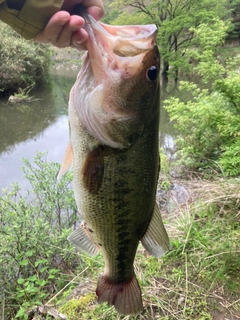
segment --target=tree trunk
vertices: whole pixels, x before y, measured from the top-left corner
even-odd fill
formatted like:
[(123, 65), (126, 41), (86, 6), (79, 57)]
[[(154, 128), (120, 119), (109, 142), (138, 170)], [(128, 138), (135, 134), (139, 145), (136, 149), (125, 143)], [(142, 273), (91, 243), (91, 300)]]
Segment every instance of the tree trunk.
[(163, 65), (162, 78), (162, 87), (166, 89), (168, 82), (169, 76), (168, 78), (169, 65), (168, 61), (163, 61)]
[(164, 60), (163, 63), (163, 68), (162, 75), (167, 77), (168, 78), (169, 64), (169, 62)]

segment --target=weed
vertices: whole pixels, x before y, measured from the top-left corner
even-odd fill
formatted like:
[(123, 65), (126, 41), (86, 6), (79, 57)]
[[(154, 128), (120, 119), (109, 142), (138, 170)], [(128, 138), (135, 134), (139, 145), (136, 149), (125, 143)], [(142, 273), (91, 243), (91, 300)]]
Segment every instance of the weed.
[[(177, 208), (178, 211), (168, 231), (171, 239), (171, 251), (160, 260), (149, 256), (140, 245), (135, 261), (135, 270), (143, 292), (144, 310), (139, 316), (120, 316), (113, 309), (105, 304), (101, 305), (96, 304), (93, 300), (86, 304), (74, 317), (78, 318), (111, 320), (109, 319), (134, 320), (160, 319), (169, 320), (204, 320), (219, 319), (218, 314), (219, 312), (227, 318), (230, 314), (233, 319), (239, 319), (240, 302), (239, 298), (240, 290), (239, 276), (240, 272), (239, 265), (240, 242), (238, 213), (238, 201), (233, 201), (238, 192), (234, 184), (226, 185), (226, 182), (221, 183), (197, 182), (185, 182), (191, 192), (198, 195), (193, 202)], [(99, 273), (95, 260), (89, 259), (88, 265), (93, 273), (92, 278), (97, 277)], [(87, 289), (88, 294), (94, 292), (96, 284), (92, 282)], [(229, 194), (224, 193), (226, 187)], [(79, 303), (81, 304), (82, 295)]]
[(48, 165), (43, 158), (43, 154), (38, 154), (35, 159), (35, 164), (31, 165), (26, 159), (24, 171), (32, 185), (32, 189), (25, 198), (21, 194), (21, 188), (16, 184), (13, 185), (13, 190), (9, 192), (5, 189), (5, 195), (0, 200), (0, 286), (3, 290), (3, 294), (0, 298), (4, 306), (4, 319), (10, 319), (16, 316), (21, 319), (25, 319), (26, 311), (33, 306), (41, 304), (48, 299), (53, 294), (61, 289), (70, 279), (68, 272), (71, 269), (77, 264), (82, 265), (80, 259), (74, 254), (74, 250), (66, 240), (67, 237), (71, 231), (72, 226), (77, 220), (76, 208), (73, 200), (72, 191), (68, 187), (71, 182), (71, 175), (66, 175), (64, 179), (60, 183), (56, 183), (56, 176), (59, 169), (59, 165), (53, 163)]

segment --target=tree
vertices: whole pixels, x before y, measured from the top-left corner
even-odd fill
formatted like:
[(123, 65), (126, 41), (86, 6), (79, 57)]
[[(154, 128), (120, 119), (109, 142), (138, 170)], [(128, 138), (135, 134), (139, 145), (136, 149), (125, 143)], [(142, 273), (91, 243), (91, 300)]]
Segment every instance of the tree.
[[(188, 65), (188, 61), (185, 57), (186, 50), (190, 47), (195, 35), (191, 28), (195, 28), (202, 23), (207, 23), (211, 24), (212, 20), (216, 17), (223, 17), (226, 13), (226, 6), (227, 0), (141, 0), (115, 0), (112, 5), (113, 7), (124, 8), (125, 12), (112, 22), (115, 23), (121, 24), (132, 23), (155, 23), (158, 28), (158, 40), (159, 48), (162, 60), (163, 76), (167, 78), (171, 67), (175, 80), (177, 80), (179, 69)], [(125, 10), (132, 11), (135, 10), (131, 15), (127, 14)]]
[(239, 36), (240, 30), (240, 0), (229, 0), (228, 3), (227, 7), (228, 7), (230, 13), (230, 17), (232, 20), (232, 29), (229, 33), (227, 39), (230, 40), (240, 39), (240, 34)]
[(180, 82), (181, 85), (180, 90), (186, 90), (191, 93), (192, 98), (187, 102), (178, 98), (171, 98), (163, 103), (180, 134), (176, 140), (177, 154), (180, 163), (184, 165), (184, 169), (212, 173), (220, 172), (225, 176), (240, 176), (240, 170), (240, 81), (239, 72), (240, 54), (228, 55), (227, 59), (223, 60), (221, 55), (218, 54), (218, 45), (224, 42), (230, 26), (217, 18), (211, 25), (203, 24), (192, 30), (195, 34), (199, 41), (199, 47), (192, 48), (186, 53), (198, 62), (196, 66), (197, 72), (202, 76), (203, 82), (210, 83), (209, 89), (199, 89), (196, 84), (185, 82)]

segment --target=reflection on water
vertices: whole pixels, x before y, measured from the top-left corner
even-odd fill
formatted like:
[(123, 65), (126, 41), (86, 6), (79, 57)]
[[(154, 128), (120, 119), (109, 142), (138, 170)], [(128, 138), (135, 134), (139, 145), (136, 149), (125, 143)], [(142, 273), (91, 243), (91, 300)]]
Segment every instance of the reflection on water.
[[(20, 160), (24, 157), (32, 161), (35, 156), (37, 151), (48, 152), (47, 156), (47, 160), (61, 163), (68, 143), (68, 130), (67, 107), (68, 98), (70, 89), (75, 81), (78, 71), (80, 67), (73, 64), (71, 67), (67, 66), (56, 68), (53, 76), (53, 80), (50, 88), (39, 90), (32, 95), (41, 100), (25, 104), (7, 105), (5, 100), (0, 100), (0, 195), (2, 189), (10, 186), (11, 182), (19, 182), (23, 189), (27, 189), (29, 187), (24, 179), (22, 170), (23, 162)], [(160, 142), (170, 156), (174, 149), (174, 130), (172, 126), (169, 122), (168, 116), (165, 110), (161, 108), (160, 133)]]
[[(175, 154), (175, 145), (174, 140), (178, 133), (177, 132), (174, 128), (172, 123), (170, 123), (169, 115), (168, 114), (166, 110), (162, 107), (161, 106), (160, 113), (160, 147), (162, 147), (170, 160), (174, 160)], [(165, 99), (165, 98), (166, 97), (162, 98)]]
[(32, 160), (35, 156), (37, 151), (48, 152), (47, 160), (61, 163), (64, 153), (68, 143), (68, 129), (67, 106), (68, 97), (70, 89), (75, 81), (78, 69), (64, 68), (64, 75), (58, 75), (61, 70), (56, 70), (53, 76), (51, 87), (40, 90), (31, 94), (40, 100), (26, 104), (22, 104), (8, 105), (6, 100), (0, 100), (0, 194), (2, 189), (10, 186), (11, 182), (19, 182), (23, 188), (27, 187), (27, 182), (23, 178), (23, 173), (21, 169), (23, 165), (21, 160), (23, 157)]

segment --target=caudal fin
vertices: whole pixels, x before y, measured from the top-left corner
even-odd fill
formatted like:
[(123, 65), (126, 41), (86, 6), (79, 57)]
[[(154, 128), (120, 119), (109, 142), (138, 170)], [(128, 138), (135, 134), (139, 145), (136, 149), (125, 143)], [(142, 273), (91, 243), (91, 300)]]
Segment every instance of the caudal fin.
[(120, 314), (127, 315), (131, 314), (132, 315), (137, 314), (141, 312), (143, 308), (141, 293), (141, 290), (135, 275), (133, 277), (130, 281), (121, 283), (114, 283), (110, 282), (106, 276), (102, 275), (99, 279), (98, 284), (96, 291), (98, 298), (99, 303), (107, 302), (109, 305), (113, 305)]

